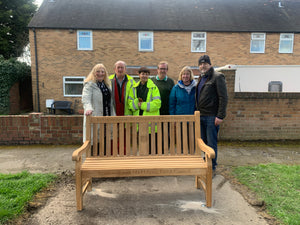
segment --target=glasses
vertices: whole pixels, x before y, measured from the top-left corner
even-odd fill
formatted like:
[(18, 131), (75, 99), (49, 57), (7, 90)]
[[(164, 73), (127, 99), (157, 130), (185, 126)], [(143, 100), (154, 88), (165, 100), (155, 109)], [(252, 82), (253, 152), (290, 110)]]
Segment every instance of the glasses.
[(167, 70), (167, 68), (159, 68), (159, 70)]

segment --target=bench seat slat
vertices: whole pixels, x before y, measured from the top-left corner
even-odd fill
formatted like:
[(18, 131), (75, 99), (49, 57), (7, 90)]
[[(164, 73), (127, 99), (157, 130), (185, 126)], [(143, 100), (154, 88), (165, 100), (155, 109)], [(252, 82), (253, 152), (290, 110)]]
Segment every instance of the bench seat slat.
[(120, 170), (125, 169), (123, 170), (153, 169), (159, 168), (160, 169), (190, 169), (206, 168), (206, 164), (203, 163), (203, 159), (199, 157), (192, 158), (166, 158), (163, 157), (159, 158), (146, 159), (144, 158), (132, 159), (128, 158), (111, 160), (100, 159), (96, 160), (92, 158), (88, 158), (83, 164), (81, 168), (82, 171), (89, 170)]

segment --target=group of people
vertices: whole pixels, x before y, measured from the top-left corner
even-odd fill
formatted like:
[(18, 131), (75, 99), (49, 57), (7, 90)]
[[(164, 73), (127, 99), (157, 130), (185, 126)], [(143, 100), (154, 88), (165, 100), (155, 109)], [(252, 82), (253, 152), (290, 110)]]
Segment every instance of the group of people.
[(174, 80), (167, 75), (168, 69), (168, 63), (162, 60), (157, 67), (157, 75), (149, 80), (150, 70), (146, 67), (141, 67), (138, 71), (139, 81), (135, 82), (133, 78), (126, 73), (126, 63), (123, 61), (117, 61), (114, 66), (114, 74), (109, 76), (104, 64), (96, 64), (85, 80), (82, 95), (82, 101), (84, 109), (84, 118), (83, 141), (85, 141), (85, 124), (86, 116), (120, 116), (133, 115), (137, 116), (156, 115), (193, 115), (195, 110), (199, 110), (201, 114), (200, 118), (201, 124), (201, 137), (206, 144), (214, 149), (216, 156), (213, 160), (213, 170), (215, 170), (217, 165), (217, 138), (219, 127), (226, 115), (227, 98), (227, 91), (225, 77), (222, 73), (216, 72), (212, 66), (208, 55), (204, 55), (199, 58), (198, 63), (200, 74), (198, 82), (195, 81), (193, 72), (191, 68), (186, 65), (180, 72), (176, 86)]

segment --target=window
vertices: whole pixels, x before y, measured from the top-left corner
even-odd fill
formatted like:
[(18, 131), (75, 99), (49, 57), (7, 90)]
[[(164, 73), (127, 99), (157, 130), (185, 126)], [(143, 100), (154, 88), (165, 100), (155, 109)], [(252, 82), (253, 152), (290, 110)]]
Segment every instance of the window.
[(88, 31), (81, 30), (77, 31), (77, 49), (80, 50), (93, 50), (92, 33), (92, 31)]
[(80, 97), (82, 96), (83, 82), (85, 78), (86, 77), (73, 77), (65, 76), (67, 77), (63, 77), (63, 82), (64, 96), (73, 97)]
[(251, 42), (250, 53), (264, 53), (265, 51), (265, 40), (266, 34), (264, 33), (252, 33), (251, 36)]
[(139, 32), (139, 51), (153, 51), (153, 32)]
[(191, 52), (206, 52), (206, 32), (192, 32), (191, 43)]
[(283, 33), (281, 34), (280, 34), (279, 51), (279, 53), (293, 53), (293, 46), (294, 34)]

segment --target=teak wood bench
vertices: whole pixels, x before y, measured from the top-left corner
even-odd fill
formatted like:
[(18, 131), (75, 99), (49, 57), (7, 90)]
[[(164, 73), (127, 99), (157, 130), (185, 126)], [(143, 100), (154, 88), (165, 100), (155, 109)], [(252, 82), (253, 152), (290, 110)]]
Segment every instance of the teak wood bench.
[(212, 160), (215, 156), (214, 150), (205, 144), (200, 137), (200, 112), (196, 111), (194, 115), (146, 116), (126, 116), (96, 117), (88, 116), (86, 122), (86, 140), (81, 147), (73, 152), (72, 159), (75, 163), (76, 191), (77, 210), (83, 210), (83, 196), (86, 191), (92, 191), (92, 178), (125, 177), (164, 176), (194, 175), (195, 179), (196, 188), (202, 187), (205, 192), (206, 198), (206, 207), (212, 207)]

